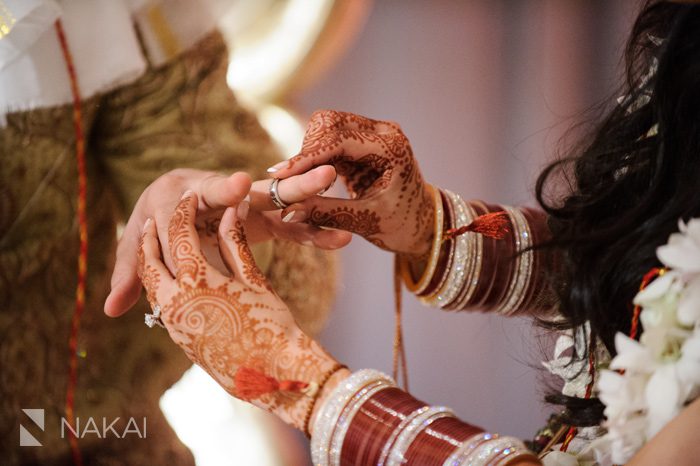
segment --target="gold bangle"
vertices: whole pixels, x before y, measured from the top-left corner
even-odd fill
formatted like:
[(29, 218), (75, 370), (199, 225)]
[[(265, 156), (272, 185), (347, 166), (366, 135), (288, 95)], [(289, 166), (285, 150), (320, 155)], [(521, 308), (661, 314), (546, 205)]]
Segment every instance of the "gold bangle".
[[(449, 272), (453, 262), (456, 243), (455, 238), (445, 239), (443, 235), (443, 243), (438, 261), (438, 266), (429, 285), (421, 294), (417, 295), (421, 301), (436, 294), (438, 290), (442, 289), (449, 275)], [(456, 223), (455, 212), (452, 204), (449, 200), (446, 190), (439, 189), (442, 198), (444, 215), (443, 229), (446, 231), (453, 228)]]
[(322, 390), (331, 377), (341, 370), (348, 368), (345, 364), (336, 363), (322, 378), (318, 383), (317, 388), (312, 397), (310, 405), (305, 415), (303, 423), (303, 433), (310, 439), (310, 423), (314, 408)]
[(419, 294), (425, 290), (430, 283), (436, 270), (442, 245), (444, 214), (441, 195), (439, 191), (430, 185), (428, 185), (433, 195), (435, 210), (435, 216), (434, 235), (432, 245), (428, 262), (422, 275), (418, 281), (414, 281), (409, 265), (409, 261), (403, 256), (400, 261), (401, 265), (401, 274), (406, 287), (415, 294)]

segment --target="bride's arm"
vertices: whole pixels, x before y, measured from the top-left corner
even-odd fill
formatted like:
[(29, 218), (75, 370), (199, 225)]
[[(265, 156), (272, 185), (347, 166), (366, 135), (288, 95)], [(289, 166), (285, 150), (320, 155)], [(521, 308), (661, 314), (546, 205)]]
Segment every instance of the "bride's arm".
[(697, 399), (689, 405), (642, 448), (627, 465), (632, 466), (648, 466), (665, 464), (677, 466), (689, 466), (698, 464), (697, 444), (700, 439), (700, 399)]
[[(374, 371), (360, 371), (351, 375), (349, 371), (344, 370), (335, 374), (325, 386), (314, 408), (311, 425), (313, 464), (365, 465), (374, 464), (421, 465), (425, 464), (464, 465), (478, 464), (507, 465), (541, 465), (540, 460), (527, 450), (519, 440), (486, 432), (480, 428), (461, 421), (444, 408), (429, 406), (394, 386), (390, 379)], [(698, 464), (696, 447), (700, 433), (700, 398), (689, 405), (654, 437), (628, 462), (627, 466), (651, 466), (670, 464), (677, 466), (689, 466)]]
[[(478, 201), (463, 202), (457, 195), (432, 187), (423, 178), (409, 142), (399, 126), (392, 122), (374, 120), (348, 113), (327, 110), (315, 112), (310, 120), (301, 151), (297, 156), (270, 169), (272, 176), (285, 179), (324, 164), (334, 165), (349, 191), (351, 199), (337, 199), (314, 196), (290, 206), (281, 213), (287, 221), (308, 223), (356, 233), (381, 248), (398, 255), (405, 283), (428, 305), (449, 309), (462, 309), (501, 312), (506, 315), (529, 313), (541, 314), (550, 309), (553, 299), (546, 285), (545, 275), (553, 265), (543, 250), (528, 251), (528, 247), (545, 241), (548, 235), (545, 214), (534, 209), (493, 205)], [(453, 228), (465, 227), (486, 214), (506, 212), (491, 222), (480, 219), (483, 226), (444, 242), (443, 234)], [(493, 239), (495, 232), (497, 237), (500, 229), (503, 234), (501, 239)], [(503, 228), (497, 228), (499, 218)]]
[(350, 374), (347, 370), (336, 374), (326, 386), (316, 405), (312, 419), (311, 456), (315, 465), (477, 465), (540, 465), (539, 460), (518, 439), (487, 432), (481, 428), (461, 421), (447, 408), (428, 405), (395, 386), (389, 377), (373, 370), (363, 370)]
[[(276, 415), (289, 424), (305, 432), (313, 429), (314, 454), (320, 459), (314, 464), (328, 464), (323, 455), (331, 448), (344, 458), (333, 464), (373, 465), (382, 454), (388, 459), (381, 464), (406, 464), (410, 465), (443, 464), (452, 455), (466, 459), (484, 456), (495, 461), (488, 464), (503, 465), (534, 458), (519, 440), (508, 437), (497, 438), (477, 427), (461, 422), (445, 408), (430, 407), (395, 386), (389, 378), (374, 371), (360, 371), (351, 375), (315, 341), (299, 329), (287, 307), (273, 291), (254, 262), (235, 208), (228, 208), (220, 221), (219, 240), (222, 259), (230, 274), (221, 273), (209, 264), (201, 253), (199, 238), (195, 225), (198, 197), (189, 191), (183, 196), (168, 224), (168, 246), (172, 259), (172, 269), (167, 268), (162, 259), (155, 224), (152, 220), (146, 222), (140, 248), (139, 275), (146, 289), (148, 299), (172, 338), (185, 352), (190, 359), (202, 367), (232, 395), (250, 402)], [(157, 316), (150, 316), (147, 321), (156, 322)]]

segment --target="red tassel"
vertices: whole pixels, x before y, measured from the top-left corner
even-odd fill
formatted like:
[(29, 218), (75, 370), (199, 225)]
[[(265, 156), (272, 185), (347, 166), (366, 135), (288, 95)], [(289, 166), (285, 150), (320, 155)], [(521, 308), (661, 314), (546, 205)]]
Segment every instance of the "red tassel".
[(283, 391), (306, 394), (310, 386), (309, 383), (299, 381), (287, 380), (278, 381), (276, 379), (254, 369), (245, 367), (240, 367), (237, 371), (234, 377), (236, 396), (248, 400), (257, 398), (265, 394), (279, 391)]
[(453, 228), (448, 230), (444, 233), (443, 240), (451, 239), (467, 232), (474, 232), (493, 239), (504, 239), (509, 230), (509, 220), (507, 212), (503, 211), (498, 211), (482, 215), (478, 217), (468, 225), (457, 228)]

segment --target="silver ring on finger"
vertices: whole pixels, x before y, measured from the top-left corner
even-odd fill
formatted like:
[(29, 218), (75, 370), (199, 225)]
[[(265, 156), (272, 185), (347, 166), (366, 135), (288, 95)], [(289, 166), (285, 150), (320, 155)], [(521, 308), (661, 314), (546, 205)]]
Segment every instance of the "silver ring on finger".
[(285, 209), (290, 204), (285, 203), (281, 198), (279, 194), (278, 187), (280, 180), (279, 178), (275, 178), (270, 185), (269, 190), (270, 196), (273, 203), (278, 209)]

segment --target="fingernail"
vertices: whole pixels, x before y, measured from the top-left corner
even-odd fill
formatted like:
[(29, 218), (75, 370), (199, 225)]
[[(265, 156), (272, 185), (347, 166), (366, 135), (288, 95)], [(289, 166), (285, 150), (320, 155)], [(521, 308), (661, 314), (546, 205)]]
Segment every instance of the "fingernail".
[(248, 196), (247, 194), (243, 200), (244, 201), (250, 203), (251, 199), (250, 194), (248, 194)]
[(150, 226), (152, 222), (152, 218), (148, 217), (143, 226), (143, 231), (145, 232)]
[(181, 200), (186, 198), (190, 196), (191, 195), (193, 191), (191, 190), (186, 190), (181, 197)]
[(248, 201), (244, 200), (239, 205), (237, 209), (237, 216), (239, 220), (245, 220), (247, 217), (249, 212), (250, 204)]
[[(324, 194), (334, 186), (336, 180), (334, 179), (332, 183), (318, 193), (318, 195), (322, 195)], [(337, 180), (337, 177), (336, 178)]]
[(313, 241), (309, 240), (303, 240), (301, 244), (305, 246), (309, 246), (313, 247), (314, 245)]
[(274, 173), (285, 167), (288, 163), (289, 162), (285, 160), (285, 161), (280, 162), (267, 169), (267, 172), (270, 173)]
[(298, 211), (291, 211), (285, 215), (282, 219), (283, 222), (288, 223), (298, 223), (304, 221), (306, 218), (306, 214), (305, 212), (301, 210), (296, 210)]

